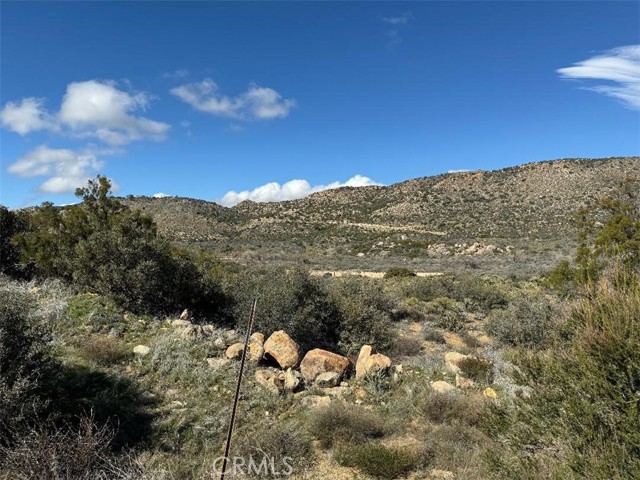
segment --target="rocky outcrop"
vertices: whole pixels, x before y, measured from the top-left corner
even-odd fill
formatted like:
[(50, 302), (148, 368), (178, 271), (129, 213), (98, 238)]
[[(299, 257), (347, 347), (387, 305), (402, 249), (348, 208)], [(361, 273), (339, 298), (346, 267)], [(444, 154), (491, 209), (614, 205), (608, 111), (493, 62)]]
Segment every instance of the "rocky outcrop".
[(468, 356), (457, 352), (447, 352), (444, 356), (445, 363), (445, 367), (449, 372), (457, 374), (461, 373), (461, 370), (458, 365), (458, 361), (459, 362), (469, 357)]
[(265, 357), (275, 360), (282, 369), (292, 368), (297, 366), (300, 360), (300, 354), (298, 345), (292, 340), (286, 332), (281, 330), (273, 333), (264, 344)]
[(343, 356), (321, 349), (314, 349), (307, 352), (300, 365), (300, 369), (302, 376), (307, 384), (312, 384), (318, 376), (324, 373), (331, 372), (337, 373), (339, 377), (338, 381), (345, 375), (350, 365), (349, 359)]
[(391, 361), (389, 357), (381, 354), (372, 354), (372, 347), (369, 345), (365, 345), (361, 348), (356, 365), (356, 378), (360, 379), (371, 373), (377, 371), (386, 372), (391, 366)]

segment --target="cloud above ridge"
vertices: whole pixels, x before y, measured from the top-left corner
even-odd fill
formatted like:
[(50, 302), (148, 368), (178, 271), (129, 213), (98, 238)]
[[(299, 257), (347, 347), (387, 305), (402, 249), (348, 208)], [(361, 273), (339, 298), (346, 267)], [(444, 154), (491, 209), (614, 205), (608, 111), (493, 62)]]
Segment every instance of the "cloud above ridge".
[(271, 182), (251, 190), (240, 191), (242, 192), (231, 191), (227, 192), (218, 202), (222, 205), (229, 207), (233, 206), (243, 201), (248, 200), (259, 202), (274, 202), (299, 199), (320, 191), (344, 187), (380, 186), (383, 185), (365, 176), (360, 175), (356, 175), (343, 182), (336, 181), (326, 185), (320, 185), (312, 186), (307, 180), (301, 179), (297, 179), (291, 180), (283, 184), (276, 182)]

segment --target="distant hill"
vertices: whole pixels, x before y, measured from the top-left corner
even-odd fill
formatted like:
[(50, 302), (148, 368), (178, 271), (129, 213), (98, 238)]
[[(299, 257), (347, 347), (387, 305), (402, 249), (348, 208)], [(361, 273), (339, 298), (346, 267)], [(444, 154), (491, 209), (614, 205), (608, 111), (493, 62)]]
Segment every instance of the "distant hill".
[(574, 235), (574, 214), (579, 207), (608, 193), (624, 178), (630, 176), (640, 178), (640, 157), (598, 159), (566, 159), (526, 164), (494, 171), (474, 171), (419, 178), (388, 186), (347, 187), (319, 192), (298, 200), (270, 203), (243, 202), (230, 209), (212, 202), (178, 197), (153, 198), (132, 196), (124, 200), (129, 206), (143, 210), (155, 219), (162, 233), (174, 241), (214, 248), (233, 258), (290, 259), (306, 260), (319, 266), (334, 266), (348, 258), (354, 268), (379, 269), (409, 259), (413, 264), (428, 265), (430, 260), (459, 255), (473, 256), (479, 260), (483, 254), (509, 253), (528, 248), (541, 250), (537, 254), (569, 245)]

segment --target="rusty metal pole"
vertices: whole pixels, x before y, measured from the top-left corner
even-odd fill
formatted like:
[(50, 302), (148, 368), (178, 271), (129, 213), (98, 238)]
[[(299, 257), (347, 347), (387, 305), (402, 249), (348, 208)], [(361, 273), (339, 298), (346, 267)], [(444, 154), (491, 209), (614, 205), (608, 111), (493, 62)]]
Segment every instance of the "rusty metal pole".
[(236, 388), (231, 416), (227, 436), (220, 480), (224, 480), (226, 472), (228, 457), (230, 450), (232, 436), (235, 424), (238, 403), (241, 385), (249, 341), (254, 320), (257, 302), (257, 299), (254, 299), (251, 309), (245, 337), (244, 347), (240, 367)]

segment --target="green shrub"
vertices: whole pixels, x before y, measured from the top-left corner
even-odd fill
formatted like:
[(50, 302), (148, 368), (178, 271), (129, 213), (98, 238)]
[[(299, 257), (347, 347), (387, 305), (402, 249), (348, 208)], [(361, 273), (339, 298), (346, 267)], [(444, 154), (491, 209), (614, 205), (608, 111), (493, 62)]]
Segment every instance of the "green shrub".
[[(539, 478), (542, 473), (549, 477), (626, 479), (640, 477), (640, 431), (637, 427), (640, 421), (640, 291), (638, 272), (623, 268), (624, 274), (615, 268), (596, 283), (587, 285), (580, 300), (573, 302), (563, 336), (546, 352), (524, 351), (518, 358), (518, 365), (533, 388), (530, 397), (518, 399), (514, 409), (508, 412), (497, 410), (488, 425), (501, 427), (491, 431), (503, 445), (509, 445), (511, 450), (492, 457), (492, 468), (502, 472), (510, 471), (511, 478)], [(627, 281), (619, 283), (619, 277), (629, 276)]]
[(318, 440), (323, 448), (328, 448), (336, 444), (351, 442), (360, 442), (367, 439), (379, 438), (385, 435), (387, 427), (380, 417), (369, 411), (357, 406), (347, 405), (341, 402), (332, 402), (330, 406), (313, 411), (309, 424), (310, 433)]
[(314, 463), (314, 454), (310, 439), (304, 434), (300, 425), (282, 424), (278, 423), (274, 425), (261, 425), (256, 428), (238, 432), (238, 438), (234, 450), (234, 456), (239, 456), (248, 464), (252, 459), (257, 468), (250, 468), (246, 466), (243, 469), (249, 478), (279, 478), (290, 469), (293, 475), (302, 475)]
[(235, 306), (235, 316), (239, 330), (243, 330), (249, 312), (252, 299), (257, 297), (258, 301), (254, 330), (263, 332), (267, 336), (277, 330), (284, 330), (299, 344), (303, 351), (315, 348), (335, 349), (338, 343), (340, 327), (340, 313), (320, 281), (310, 276), (305, 270), (296, 268), (289, 270), (278, 267), (268, 267), (263, 269), (247, 269), (240, 274), (232, 290), (237, 302)]
[(340, 347), (343, 352), (349, 354), (356, 353), (362, 345), (369, 344), (378, 350), (388, 350), (393, 344), (395, 334), (392, 327), (391, 318), (394, 303), (384, 291), (381, 282), (368, 278), (353, 277), (340, 278), (331, 283), (331, 294), (339, 310), (341, 316), (340, 333)]
[(15, 236), (26, 229), (27, 224), (23, 216), (0, 205), (0, 273), (16, 278), (28, 278), (32, 274), (30, 267), (21, 263), (22, 252), (15, 240)]
[(143, 471), (139, 464), (130, 456), (113, 454), (110, 450), (110, 444), (114, 437), (114, 430), (108, 426), (97, 427), (90, 417), (83, 417), (77, 429), (68, 427), (48, 428), (42, 425), (35, 427), (24, 433), (16, 444), (10, 448), (0, 445), (0, 478), (20, 480), (42, 479), (53, 480), (88, 479), (101, 479), (128, 480), (134, 478), (141, 478)]
[(107, 336), (96, 336), (83, 339), (78, 346), (81, 357), (88, 361), (93, 362), (100, 366), (106, 367), (119, 364), (124, 362), (132, 357), (132, 349), (118, 339)]
[(449, 298), (445, 297), (439, 297), (424, 305), (424, 310), (428, 320), (433, 322), (439, 327), (452, 332), (458, 332), (462, 330), (466, 322), (466, 317), (460, 304)]
[(76, 194), (83, 203), (62, 209), (46, 204), (36, 210), (31, 217), (28, 231), (16, 237), (24, 250), (26, 260), (32, 261), (42, 275), (59, 277), (94, 292), (112, 297), (118, 305), (135, 313), (175, 313), (188, 307), (198, 315), (214, 318), (218, 317), (223, 299), (216, 286), (206, 281), (187, 254), (172, 248), (158, 236), (156, 225), (150, 217), (129, 209), (111, 196), (109, 179), (99, 176), (85, 188), (77, 189)]
[(53, 367), (47, 346), (48, 336), (43, 330), (29, 319), (29, 313), (32, 307), (29, 297), (14, 291), (0, 290), (0, 443), (11, 440), (3, 437), (2, 432), (10, 435), (14, 432), (20, 433), (20, 430), (31, 422), (48, 407), (45, 384), (52, 374)]
[(463, 376), (476, 382), (485, 383), (491, 383), (493, 379), (493, 363), (486, 359), (475, 357), (467, 357), (457, 362), (458, 367), (461, 369)]
[(397, 277), (401, 278), (408, 277), (415, 277), (416, 273), (412, 270), (405, 267), (392, 267), (385, 272), (384, 277), (386, 279)]
[(483, 400), (459, 394), (459, 392), (439, 393), (431, 391), (427, 391), (417, 399), (418, 410), (430, 421), (437, 424), (452, 424), (475, 425), (480, 421), (487, 406)]
[(343, 465), (357, 468), (366, 474), (379, 479), (395, 479), (404, 476), (410, 472), (424, 466), (428, 465), (432, 457), (432, 453), (425, 449), (420, 452), (398, 447), (389, 447), (379, 443), (368, 442), (363, 444), (346, 445), (341, 448), (337, 456), (338, 462)]
[(489, 318), (485, 327), (487, 332), (503, 344), (514, 346), (522, 346), (530, 348), (542, 348), (549, 342), (552, 332), (552, 322), (553, 310), (549, 301), (541, 296), (516, 298), (505, 310), (496, 310)]

